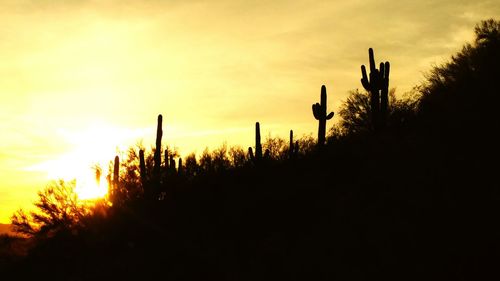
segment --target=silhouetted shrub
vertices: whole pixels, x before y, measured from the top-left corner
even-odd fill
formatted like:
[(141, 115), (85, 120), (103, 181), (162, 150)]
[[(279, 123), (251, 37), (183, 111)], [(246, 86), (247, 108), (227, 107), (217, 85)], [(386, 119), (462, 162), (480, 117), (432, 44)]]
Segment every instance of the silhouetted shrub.
[(472, 44), (466, 43), (460, 52), (452, 56), (450, 61), (442, 65), (434, 67), (426, 76), (426, 82), (421, 86), (420, 90), (422, 97), (418, 107), (420, 118), (430, 127), (436, 126), (442, 129), (453, 129), (459, 126), (481, 126), (490, 127), (497, 118), (496, 113), (500, 99), (498, 92), (498, 86), (492, 81), (496, 81), (500, 75), (498, 65), (500, 61), (500, 21), (489, 19), (478, 24), (475, 29), (475, 39)]
[[(370, 106), (370, 94), (367, 92), (362, 92), (357, 89), (356, 90), (350, 91), (347, 99), (342, 104), (339, 109), (340, 120), (336, 129), (336, 134), (344, 135), (357, 134), (362, 134), (370, 132), (373, 130), (371, 111)], [(389, 103), (386, 129), (390, 131), (399, 130), (411, 123), (415, 119), (416, 109), (419, 101), (419, 97), (415, 91), (407, 94), (400, 99), (397, 98), (395, 94), (395, 89), (391, 89), (389, 92)]]
[(27, 213), (20, 209), (12, 216), (12, 227), (14, 232), (24, 235), (31, 236), (37, 235), (40, 236), (52, 236), (57, 232), (63, 230), (69, 230), (80, 226), (83, 218), (91, 214), (91, 208), (90, 208), (78, 200), (77, 195), (74, 191), (75, 187), (76, 181), (67, 182), (61, 180), (50, 183), (44, 190), (38, 192), (38, 200), (34, 203), (36, 210)]

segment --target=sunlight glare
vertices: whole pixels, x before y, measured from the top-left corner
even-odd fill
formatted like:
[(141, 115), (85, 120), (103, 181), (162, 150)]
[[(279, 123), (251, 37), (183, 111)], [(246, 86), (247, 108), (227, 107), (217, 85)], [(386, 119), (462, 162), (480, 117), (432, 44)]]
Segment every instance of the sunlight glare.
[[(27, 170), (34, 170), (45, 171), (49, 180), (57, 179), (70, 180), (76, 179), (76, 187), (75, 191), (80, 199), (84, 200), (100, 198), (104, 198), (108, 192), (108, 183), (106, 178), (110, 162), (117, 154), (123, 162), (126, 155), (125, 151), (130, 147), (134, 145), (138, 138), (146, 134), (149, 130), (140, 129), (134, 130), (121, 128), (100, 124), (92, 124), (88, 129), (75, 132), (60, 130), (59, 135), (73, 146), (73, 149), (57, 158), (40, 163), (27, 168)], [(95, 167), (99, 167), (101, 171), (99, 183), (96, 179)]]
[(101, 174), (99, 182), (97, 182), (96, 178), (90, 172), (89, 175), (77, 178), (75, 191), (79, 199), (84, 200), (89, 200), (94, 199), (103, 198), (107, 195), (108, 191), (108, 185), (104, 176)]

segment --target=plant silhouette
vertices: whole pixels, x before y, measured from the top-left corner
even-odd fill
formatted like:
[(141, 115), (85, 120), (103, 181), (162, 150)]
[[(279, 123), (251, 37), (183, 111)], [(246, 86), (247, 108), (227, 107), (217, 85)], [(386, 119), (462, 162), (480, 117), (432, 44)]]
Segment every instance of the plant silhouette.
[(316, 103), (312, 105), (313, 114), (316, 120), (318, 120), (319, 125), (318, 130), (318, 146), (323, 146), (325, 142), (326, 138), (326, 121), (331, 119), (334, 115), (333, 111), (327, 114), (327, 98), (326, 87), (322, 84), (320, 99), (320, 103)]
[(366, 91), (370, 92), (370, 105), (373, 130), (377, 131), (385, 127), (388, 114), (389, 99), (388, 95), (389, 91), (389, 82), (390, 64), (389, 62), (381, 63), (379, 69), (376, 68), (373, 49), (369, 47), (369, 62), (370, 72), (368, 77), (365, 65), (361, 66), (362, 77), (361, 82)]
[(270, 155), (270, 150), (266, 150), (263, 156), (262, 150), (261, 137), (260, 130), (260, 126), (259, 122), (256, 122), (255, 127), (255, 155), (254, 155), (252, 147), (248, 147), (248, 154), (250, 159), (255, 165), (259, 165), (263, 163), (263, 161), (269, 159)]
[(27, 213), (20, 209), (12, 216), (12, 220), (13, 230), (18, 233), (29, 236), (41, 236), (45, 237), (53, 235), (59, 231), (71, 229), (80, 225), (83, 217), (90, 214), (90, 210), (84, 205), (80, 204), (74, 191), (76, 182), (75, 181), (67, 182), (62, 180), (52, 182), (44, 189), (38, 192), (38, 200), (35, 204), (36, 210)]

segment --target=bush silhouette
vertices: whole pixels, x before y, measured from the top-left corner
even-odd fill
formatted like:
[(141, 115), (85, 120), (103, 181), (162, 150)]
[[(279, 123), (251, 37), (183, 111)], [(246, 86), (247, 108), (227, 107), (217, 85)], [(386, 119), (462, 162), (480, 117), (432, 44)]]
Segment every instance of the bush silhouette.
[[(341, 134), (349, 135), (365, 134), (374, 130), (371, 107), (371, 95), (367, 92), (362, 92), (357, 89), (349, 92), (349, 96), (341, 105), (339, 109), (339, 115), (340, 119), (339, 123)], [(391, 89), (388, 94), (388, 105), (384, 127), (388, 127), (390, 131), (400, 130), (412, 125), (415, 121), (415, 117), (419, 99), (418, 93), (411, 92), (399, 100), (395, 94), (395, 89)]]
[(472, 44), (466, 44), (459, 53), (453, 56), (449, 62), (433, 68), (427, 75), (426, 81), (420, 90), (422, 97), (419, 104), (419, 118), (426, 121), (425, 125), (431, 127), (439, 127), (446, 130), (455, 130), (457, 126), (480, 126), (479, 132), (487, 132), (497, 118), (495, 113), (499, 99), (497, 84), (492, 82), (498, 80), (498, 63), (500, 59), (500, 40), (499, 36), (500, 22), (492, 19), (479, 23), (475, 29), (476, 38)]
[(91, 210), (86, 206), (80, 203), (74, 190), (76, 181), (66, 182), (62, 180), (51, 182), (44, 190), (38, 192), (38, 200), (34, 204), (37, 209), (28, 213), (24, 212), (21, 208), (12, 217), (12, 224), (14, 232), (29, 236), (41, 236), (46, 237), (51, 236), (62, 230), (69, 230), (80, 226), (84, 217), (89, 215)]

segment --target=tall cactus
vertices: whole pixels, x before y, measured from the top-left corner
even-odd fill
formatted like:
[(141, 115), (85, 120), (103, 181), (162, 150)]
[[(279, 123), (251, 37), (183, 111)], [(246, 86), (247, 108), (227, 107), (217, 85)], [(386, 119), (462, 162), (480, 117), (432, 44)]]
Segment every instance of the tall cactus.
[(179, 176), (182, 176), (183, 174), (183, 169), (182, 158), (179, 158), (178, 161), (178, 165), (177, 172)]
[(142, 150), (139, 150), (140, 169), (140, 174), (141, 180), (143, 187), (146, 185), (146, 167), (145, 163), (144, 150), (140, 149)]
[[(113, 173), (113, 178), (109, 173), (106, 178), (108, 185), (108, 197), (111, 202), (116, 202), (118, 192), (119, 180), (119, 157), (115, 156), (114, 162)], [(100, 168), (96, 169), (96, 180), (98, 176), (99, 178), (100, 176)]]
[(257, 159), (261, 159), (262, 157), (262, 148), (261, 141), (260, 126), (259, 122), (256, 122), (255, 129), (255, 156)]
[(166, 147), (164, 152), (165, 166), (165, 170), (168, 171), (169, 169), (169, 154), (168, 147)]
[(366, 91), (370, 92), (371, 119), (374, 130), (377, 131), (386, 126), (389, 103), (388, 95), (389, 89), (389, 84), (390, 62), (380, 63), (379, 69), (376, 68), (373, 49), (369, 47), (369, 56), (370, 72), (368, 77), (365, 65), (361, 66), (362, 77), (361, 82)]
[(161, 157), (161, 141), (163, 133), (162, 130), (162, 114), (158, 115), (157, 128), (156, 141), (156, 145), (154, 157), (154, 173), (155, 181), (159, 182), (160, 177)]
[(296, 157), (298, 153), (299, 145), (297, 140), (294, 144), (293, 137), (293, 130), (290, 130), (289, 139), (289, 152), (288, 150), (289, 158), (291, 159)]
[(118, 190), (119, 182), (119, 156), (115, 156), (114, 162), (113, 179), (113, 185), (114, 193)]
[(270, 153), (268, 149), (267, 148), (263, 157), (262, 149), (261, 138), (260, 130), (260, 126), (259, 122), (256, 122), (255, 127), (255, 153), (254, 155), (252, 147), (249, 147), (248, 152), (250, 158), (254, 163), (258, 163), (262, 161), (262, 159), (267, 158), (269, 158)]
[(325, 134), (326, 136), (326, 121), (331, 119), (334, 115), (334, 111), (327, 114), (327, 96), (326, 89), (325, 85), (322, 85), (321, 90), (321, 94), (320, 103), (316, 103), (312, 105), (312, 109), (315, 119), (319, 121), (318, 134), (318, 146), (324, 145), (326, 139)]
[(175, 174), (176, 170), (176, 164), (174, 158), (174, 156), (172, 155), (170, 155), (169, 166), (169, 168), (172, 174)]

